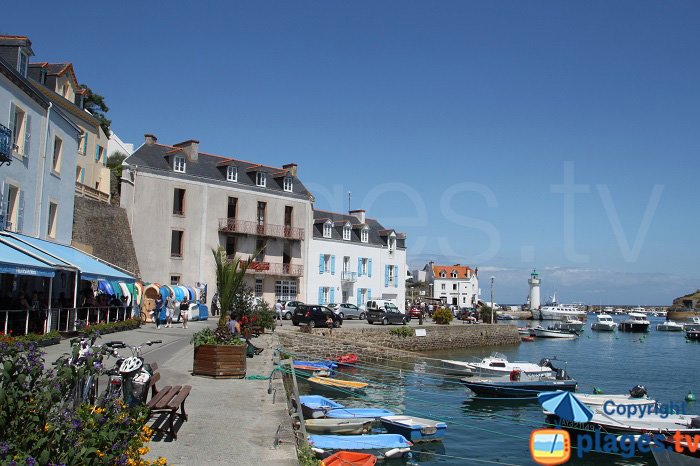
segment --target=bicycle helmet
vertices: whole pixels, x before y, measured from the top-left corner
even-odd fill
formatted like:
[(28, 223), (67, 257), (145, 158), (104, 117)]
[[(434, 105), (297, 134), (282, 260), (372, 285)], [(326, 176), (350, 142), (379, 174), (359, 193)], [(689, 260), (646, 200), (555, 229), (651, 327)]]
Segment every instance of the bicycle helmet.
[(137, 357), (133, 357), (126, 358), (121, 365), (119, 371), (121, 373), (131, 373), (136, 371), (140, 369), (143, 365), (142, 360)]

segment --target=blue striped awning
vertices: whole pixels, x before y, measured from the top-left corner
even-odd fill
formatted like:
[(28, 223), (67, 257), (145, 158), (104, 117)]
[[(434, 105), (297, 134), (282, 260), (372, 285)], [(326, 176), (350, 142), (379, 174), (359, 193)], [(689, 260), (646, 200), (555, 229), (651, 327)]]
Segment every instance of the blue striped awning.
[(24, 275), (46, 277), (53, 277), (55, 273), (54, 269), (49, 265), (36, 259), (9, 245), (0, 242), (0, 273), (16, 275)]

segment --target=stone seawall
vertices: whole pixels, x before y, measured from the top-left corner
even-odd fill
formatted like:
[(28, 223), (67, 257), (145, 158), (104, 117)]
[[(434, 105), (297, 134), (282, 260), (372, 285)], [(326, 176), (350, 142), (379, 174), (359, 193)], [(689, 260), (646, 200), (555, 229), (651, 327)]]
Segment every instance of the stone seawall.
[[(401, 357), (420, 357), (417, 353), (434, 350), (517, 344), (521, 341), (515, 326), (498, 324), (493, 325), (480, 324), (474, 325), (425, 326), (421, 327), (377, 327), (373, 328), (335, 329), (332, 336), (327, 335), (328, 329), (308, 329), (294, 328), (277, 330), (282, 346), (289, 352), (317, 357), (335, 357), (342, 354), (355, 353), (361, 356), (385, 357), (390, 355), (394, 358)], [(399, 337), (390, 333), (391, 328), (425, 329), (426, 336)]]

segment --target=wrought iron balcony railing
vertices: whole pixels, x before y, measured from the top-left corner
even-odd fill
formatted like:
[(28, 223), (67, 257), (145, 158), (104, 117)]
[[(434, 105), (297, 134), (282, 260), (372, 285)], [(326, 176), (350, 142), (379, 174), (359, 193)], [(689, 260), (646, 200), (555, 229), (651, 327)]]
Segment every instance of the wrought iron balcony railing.
[(253, 261), (248, 264), (247, 273), (256, 274), (277, 275), (292, 276), (299, 277), (303, 275), (304, 267), (301, 265), (278, 263), (273, 263), (261, 261)]
[(261, 224), (251, 221), (240, 220), (233, 218), (223, 218), (219, 220), (219, 231), (223, 233), (237, 233), (290, 239), (295, 240), (304, 240), (304, 229), (302, 228), (272, 224)]
[(8, 128), (0, 124), (0, 166), (4, 163), (11, 164), (12, 146), (12, 131)]
[(344, 282), (351, 283), (355, 283), (357, 280), (357, 273), (355, 272), (351, 272), (343, 271), (341, 275), (341, 281)]

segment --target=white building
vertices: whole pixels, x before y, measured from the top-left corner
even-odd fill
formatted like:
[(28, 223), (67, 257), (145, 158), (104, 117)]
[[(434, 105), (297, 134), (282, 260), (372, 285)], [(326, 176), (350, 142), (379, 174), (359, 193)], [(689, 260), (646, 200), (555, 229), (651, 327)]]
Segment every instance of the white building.
[(128, 156), (134, 153), (134, 145), (129, 143), (123, 142), (113, 131), (109, 137), (107, 152), (107, 157), (108, 157), (117, 152), (125, 154)]
[(313, 227), (309, 245), (306, 280), (307, 280), (306, 302), (324, 304), (333, 303), (350, 303), (362, 306), (370, 299), (392, 299), (400, 309), (405, 310), (405, 280), (407, 267), (406, 262), (405, 235), (392, 229), (387, 229), (376, 220), (367, 218), (364, 210), (350, 211), (349, 215), (315, 210)]
[(459, 264), (443, 266), (444, 265), (436, 265), (431, 262), (425, 266), (424, 270), (427, 275), (427, 280), (431, 287), (433, 298), (441, 299), (449, 305), (455, 305), (461, 307), (476, 307), (479, 297), (478, 274), (478, 269), (473, 270), (468, 266), (463, 266)]

